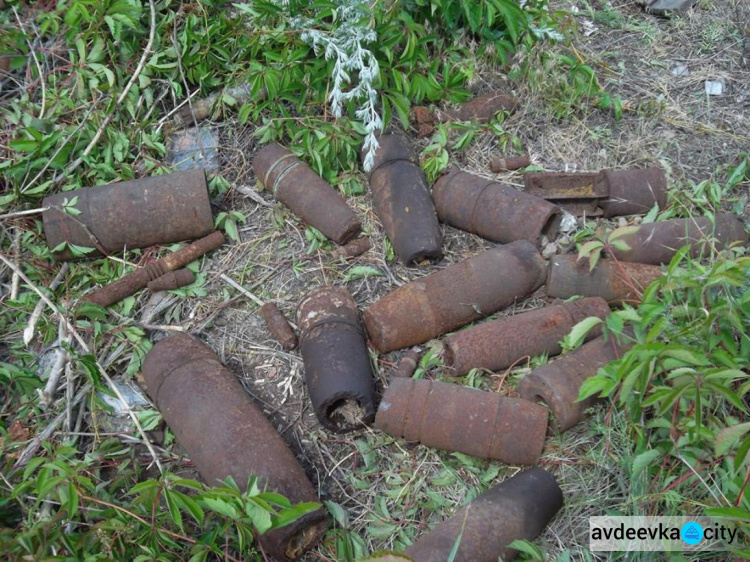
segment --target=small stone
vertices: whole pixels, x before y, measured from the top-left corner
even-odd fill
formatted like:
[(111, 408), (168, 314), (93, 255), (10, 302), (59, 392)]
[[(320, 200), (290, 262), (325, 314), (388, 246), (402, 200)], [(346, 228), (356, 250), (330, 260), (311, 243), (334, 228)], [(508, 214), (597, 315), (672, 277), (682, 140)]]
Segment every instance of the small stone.
[(567, 234), (573, 231), (578, 228), (578, 223), (577, 218), (572, 214), (565, 211), (559, 227), (560, 232)]
[(628, 225), (628, 221), (627, 218), (623, 217), (619, 217), (618, 220), (618, 227), (624, 227)]
[(708, 96), (721, 96), (724, 92), (725, 86), (725, 82), (723, 78), (720, 78), (716, 80), (707, 80), (705, 83), (705, 90)]
[(689, 70), (686, 64), (678, 64), (672, 69), (672, 73), (673, 75), (678, 77), (687, 76), (689, 75)]
[(195, 127), (176, 132), (169, 138), (169, 148), (167, 158), (168, 165), (173, 166), (175, 171), (202, 169), (209, 173), (216, 173), (219, 169), (218, 153), (219, 139), (218, 129), (214, 127)]
[(542, 254), (543, 258), (548, 259), (556, 254), (558, 249), (557, 244), (553, 243), (549, 243), (545, 245)]

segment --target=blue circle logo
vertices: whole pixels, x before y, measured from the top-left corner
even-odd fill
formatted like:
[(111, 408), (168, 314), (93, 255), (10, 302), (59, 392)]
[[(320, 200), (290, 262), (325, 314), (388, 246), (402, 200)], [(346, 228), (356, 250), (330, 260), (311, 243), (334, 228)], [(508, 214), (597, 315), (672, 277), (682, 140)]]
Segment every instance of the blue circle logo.
[(702, 526), (695, 522), (687, 522), (681, 529), (681, 537), (684, 542), (689, 545), (697, 545), (703, 538), (704, 532)]

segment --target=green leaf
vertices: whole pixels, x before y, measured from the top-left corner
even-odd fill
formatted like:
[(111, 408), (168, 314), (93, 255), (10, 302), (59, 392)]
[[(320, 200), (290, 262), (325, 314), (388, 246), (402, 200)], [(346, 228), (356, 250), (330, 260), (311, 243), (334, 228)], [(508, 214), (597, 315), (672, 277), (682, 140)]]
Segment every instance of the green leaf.
[(714, 446), (714, 450), (715, 456), (719, 457), (727, 454), (735, 443), (750, 430), (750, 421), (733, 426), (724, 428), (716, 434)]
[(528, 556), (530, 560), (542, 562), (544, 559), (544, 555), (540, 548), (529, 541), (521, 539), (518, 539), (511, 542), (508, 547), (516, 550)]
[(597, 326), (603, 324), (603, 320), (598, 317), (588, 317), (576, 324), (564, 339), (565, 347), (568, 349), (575, 349), (583, 343), (588, 333)]
[(346, 529), (348, 528), (349, 522), (348, 514), (341, 505), (335, 502), (327, 500), (323, 502), (326, 507), (333, 517), (336, 522), (341, 528)]
[(654, 464), (656, 460), (661, 458), (663, 454), (659, 449), (649, 449), (635, 457), (632, 464), (632, 477), (635, 478), (646, 469)]
[(208, 509), (227, 517), (235, 520), (239, 518), (239, 514), (234, 506), (218, 498), (202, 498), (201, 501)]

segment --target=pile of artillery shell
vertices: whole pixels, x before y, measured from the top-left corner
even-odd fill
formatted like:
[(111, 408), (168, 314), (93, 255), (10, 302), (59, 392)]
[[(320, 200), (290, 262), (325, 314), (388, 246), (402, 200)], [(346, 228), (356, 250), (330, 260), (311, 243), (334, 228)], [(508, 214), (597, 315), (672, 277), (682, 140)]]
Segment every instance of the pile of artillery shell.
[(534, 245), (526, 241), (520, 241), (488, 250), (474, 257), (402, 286), (368, 307), (364, 312), (364, 320), (369, 337), (376, 348), (383, 353), (422, 343), (475, 320), (491, 314), (528, 295), (542, 285), (546, 276), (546, 264)]
[(393, 378), (383, 397), (376, 416), (375, 427), (394, 436), (439, 449), (459, 452), (481, 458), (496, 459), (513, 465), (534, 465), (541, 454), (547, 429), (548, 414), (545, 408), (527, 400), (501, 396), (497, 394), (449, 383), (403, 378)]
[(522, 398), (536, 402), (545, 402), (554, 416), (550, 427), (561, 433), (572, 427), (585, 418), (585, 411), (595, 405), (600, 400), (594, 396), (580, 402), (577, 401), (580, 389), (585, 380), (595, 375), (600, 368), (619, 358), (629, 347), (625, 345), (619, 344), (609, 338), (599, 337), (560, 357), (555, 361), (537, 368), (521, 380), (518, 386), (518, 392)]
[(259, 309), (260, 316), (262, 316), (271, 334), (282, 346), (286, 351), (293, 350), (297, 345), (297, 338), (290, 324), (284, 315), (275, 303), (267, 303)]
[(405, 136), (398, 133), (386, 133), (378, 137), (379, 146), (376, 151), (372, 170), (367, 174), (373, 197), (375, 210), (396, 253), (404, 264), (408, 265), (428, 259), (442, 259), (442, 235), (432, 198), (430, 196), (425, 175), (418, 163), (413, 150)]
[(539, 197), (517, 190), (512, 187), (475, 175), (463, 172), (452, 166), (448, 171), (441, 176), (433, 186), (433, 197), (440, 220), (454, 227), (477, 234), (482, 237), (496, 242), (507, 243), (518, 240), (527, 240), (539, 247), (543, 234), (551, 239), (556, 235), (563, 214), (560, 208)]
[(189, 269), (183, 268), (173, 271), (171, 271), (151, 281), (147, 284), (147, 288), (153, 292), (172, 290), (191, 284), (196, 280), (195, 274)]
[[(446, 365), (453, 368), (456, 375), (464, 375), (474, 368), (481, 368), (493, 371), (509, 367), (524, 357), (533, 357), (541, 354), (558, 355), (562, 350), (559, 343), (578, 322), (592, 315), (604, 319), (610, 312), (608, 304), (602, 298), (594, 297), (554, 306), (547, 307), (477, 325), (449, 336), (444, 341), (444, 359)], [(595, 337), (597, 333), (593, 330), (588, 334), (588, 339)]]
[[(293, 503), (318, 501), (315, 491), (296, 458), (273, 427), (251, 400), (233, 374), (223, 366), (216, 355), (203, 343), (185, 334), (168, 337), (158, 342), (146, 356), (143, 365), (143, 372), (149, 395), (208, 485), (215, 485), (230, 476), (243, 489), (252, 475), (258, 477), (260, 487), (282, 494)], [(273, 559), (282, 560), (295, 559), (318, 542), (327, 530), (327, 515), (321, 509), (306, 515), (289, 525), (258, 536), (264, 552)]]
[[(86, 254), (87, 258), (160, 244), (172, 243), (202, 237), (215, 230), (204, 170), (194, 170), (87, 188), (48, 196), (43, 201), (43, 206), (48, 208), (43, 214), (43, 224), (48, 246), (53, 249), (64, 242), (78, 246), (95, 248), (94, 252)], [(77, 259), (68, 248), (53, 255), (56, 260)], [(79, 212), (66, 212), (65, 201), (73, 208)], [(77, 197), (76, 205), (69, 204)]]
[(727, 213), (716, 213), (715, 222), (709, 217), (700, 217), (670, 220), (645, 224), (638, 227), (637, 231), (617, 238), (629, 246), (628, 250), (612, 249), (613, 256), (618, 260), (656, 265), (669, 263), (680, 248), (689, 245), (690, 249), (689, 255), (694, 258), (709, 254), (712, 249), (722, 250), (735, 242), (747, 243), (748, 237), (743, 224), (734, 215)]
[(507, 547), (512, 541), (522, 539), (533, 540), (563, 506), (562, 491), (553, 476), (542, 468), (536, 467), (517, 474), (484, 492), (406, 549), (405, 553), (413, 558), (415, 562), (444, 562), (450, 558), (455, 562), (496, 562), (500, 560), (508, 562), (514, 559), (519, 552)]
[(356, 236), (361, 230), (361, 224), (342, 196), (329, 184), (319, 176), (305, 163), (282, 146), (272, 143), (264, 147), (253, 159), (253, 168), (256, 176), (271, 193), (278, 200), (288, 207), (308, 224), (317, 229), (330, 239), (339, 244), (344, 244)]
[(311, 402), (318, 419), (323, 426), (332, 431), (341, 433), (361, 428), (372, 420), (375, 410), (373, 402), (374, 382), (364, 334), (356, 304), (346, 289), (341, 287), (323, 287), (313, 291), (303, 298), (297, 309), (297, 323), (301, 332), (300, 348), (305, 368), (305, 375)]
[(576, 255), (562, 255), (552, 257), (548, 268), (547, 291), (548, 297), (561, 298), (569, 298), (573, 296), (599, 296), (611, 304), (631, 303), (636, 304), (641, 301), (643, 291), (654, 281), (662, 276), (661, 267), (654, 265), (626, 262), (617, 262), (607, 259), (600, 259), (592, 271), (587, 259), (578, 259)]

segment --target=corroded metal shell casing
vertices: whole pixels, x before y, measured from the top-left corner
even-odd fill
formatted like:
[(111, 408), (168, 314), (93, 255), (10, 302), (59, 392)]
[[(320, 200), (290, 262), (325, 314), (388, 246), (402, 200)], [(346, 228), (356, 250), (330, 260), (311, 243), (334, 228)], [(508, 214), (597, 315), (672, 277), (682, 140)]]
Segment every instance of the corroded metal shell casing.
[(253, 160), (253, 168), (256, 176), (271, 193), (278, 200), (288, 207), (306, 223), (317, 229), (330, 239), (339, 244), (344, 244), (356, 236), (361, 230), (360, 221), (341, 195), (329, 184), (314, 172), (312, 168), (285, 148), (273, 142), (260, 150)]
[(297, 338), (292, 328), (287, 319), (275, 303), (271, 302), (265, 304), (259, 309), (259, 313), (263, 318), (271, 335), (282, 345), (283, 349), (289, 351), (295, 349), (297, 345)]
[(553, 518), (563, 505), (562, 491), (552, 475), (538, 466), (519, 473), (482, 493), (448, 519), (440, 523), (431, 531), (421, 537), (404, 552), (416, 562), (444, 562), (450, 558), (454, 547), (459, 545), (452, 559), (456, 562), (496, 562), (501, 559), (506, 562), (514, 559), (519, 552), (507, 547), (512, 541), (520, 539), (533, 540)]
[(527, 240), (539, 247), (543, 234), (552, 239), (557, 233), (562, 216), (562, 212), (560, 208), (539, 197), (522, 192), (511, 187), (482, 177), (464, 172), (452, 167), (437, 180), (433, 187), (433, 197), (440, 220), (450, 225), (496, 242), (507, 243), (518, 240)]
[(391, 435), (438, 449), (454, 451), (481, 458), (496, 459), (512, 465), (534, 465), (541, 454), (546, 436), (548, 415), (545, 408), (527, 400), (506, 397), (493, 393), (448, 383), (406, 378), (393, 378), (382, 399), (376, 416), (375, 427)]
[(375, 410), (373, 401), (374, 381), (365, 338), (356, 304), (345, 288), (328, 286), (319, 288), (307, 294), (297, 306), (297, 324), (301, 332), (300, 345), (309, 395), (316, 415), (321, 424), (329, 430), (340, 433), (360, 429), (373, 419)]
[(183, 268), (173, 271), (171, 271), (151, 281), (147, 284), (147, 288), (153, 292), (169, 290), (173, 290), (194, 283), (197, 276), (189, 269)]
[[(126, 249), (133, 249), (199, 238), (215, 230), (204, 170), (194, 170), (87, 188), (51, 195), (44, 199), (43, 225), (48, 246), (52, 250), (63, 242), (84, 247), (94, 247), (96, 251), (86, 254), (86, 257), (95, 257), (107, 253), (118, 253)], [(52, 254), (56, 260), (76, 259), (69, 249)], [(65, 200), (68, 204), (76, 198), (75, 213), (64, 210)]]
[(383, 224), (385, 232), (392, 244), (395, 252), (406, 266), (427, 259), (442, 259), (442, 234), (433, 202), (429, 192), (426, 176), (417, 162), (413, 149), (404, 135), (396, 132), (388, 132), (378, 137), (379, 146), (376, 151), (372, 170), (367, 174), (376, 212)]
[(348, 242), (346, 245), (337, 247), (330, 252), (330, 256), (334, 259), (350, 259), (361, 255), (370, 250), (371, 246), (370, 238), (365, 237), (361, 237)]
[(532, 162), (528, 156), (518, 156), (516, 157), (495, 157), (490, 160), (490, 168), (492, 172), (497, 173), (504, 171), (512, 171), (529, 166)]
[(553, 256), (549, 264), (546, 288), (548, 296), (556, 298), (569, 298), (577, 295), (584, 296), (598, 296), (615, 305), (624, 303), (637, 304), (641, 301), (643, 291), (654, 281), (662, 276), (661, 267), (654, 265), (626, 262), (616, 262), (610, 259), (600, 259), (592, 271), (588, 259), (579, 260), (576, 254)]
[[(474, 368), (482, 368), (493, 371), (509, 367), (524, 357), (532, 357), (545, 353), (551, 356), (561, 353), (562, 349), (559, 343), (578, 322), (592, 315), (604, 319), (610, 312), (608, 304), (602, 298), (594, 297), (558, 305), (546, 307), (480, 324), (446, 337), (444, 341), (444, 360), (446, 365), (453, 368), (456, 375), (464, 375)], [(589, 334), (588, 339), (594, 338), (597, 334), (592, 330)]]
[(517, 99), (507, 93), (500, 91), (493, 91), (488, 93), (480, 95), (465, 103), (461, 104), (455, 109), (440, 110), (436, 111), (436, 116), (439, 122), (458, 121), (464, 121), (475, 120), (480, 123), (484, 123), (490, 120), (500, 111), (513, 112), (518, 105)]
[(664, 171), (657, 167), (640, 169), (602, 170), (596, 181), (604, 183), (608, 196), (599, 202), (604, 217), (612, 217), (647, 213), (656, 203), (662, 211), (667, 205), (667, 183)]
[(521, 379), (517, 389), (522, 398), (535, 402), (544, 402), (552, 412), (550, 427), (556, 432), (563, 432), (572, 427), (585, 418), (585, 411), (600, 401), (595, 395), (581, 402), (577, 401), (580, 389), (584, 381), (597, 373), (598, 369), (617, 359), (629, 348), (625, 345), (618, 344), (612, 339), (601, 336), (562, 356), (553, 362), (539, 367)]
[(474, 257), (402, 286), (368, 307), (363, 314), (368, 334), (374, 346), (382, 353), (420, 344), (499, 310), (528, 295), (542, 285), (546, 276), (546, 263), (532, 243), (525, 241), (520, 241), (488, 250)]
[(602, 210), (598, 203), (608, 195), (607, 186), (602, 182), (597, 180), (600, 175), (596, 172), (536, 172), (524, 174), (525, 192), (543, 198), (557, 205), (576, 216), (602, 216)]
[[(295, 456), (230, 371), (223, 366), (214, 352), (203, 343), (185, 334), (180, 334), (161, 339), (146, 356), (142, 368), (148, 393), (207, 484), (214, 485), (230, 476), (243, 489), (252, 475), (257, 476), (261, 487), (282, 494), (294, 503), (319, 501), (311, 484)], [(327, 515), (321, 509), (304, 516), (290, 525), (258, 536), (264, 551), (273, 560), (295, 559), (318, 542), (327, 530)]]
[(736, 242), (747, 243), (748, 237), (743, 223), (730, 213), (716, 213), (714, 223), (710, 217), (698, 217), (682, 219), (675, 219), (640, 225), (636, 232), (618, 237), (631, 248), (627, 250), (612, 249), (613, 256), (618, 260), (656, 265), (669, 263), (681, 247), (690, 245), (690, 255), (695, 258), (707, 253), (710, 248), (721, 250)]

